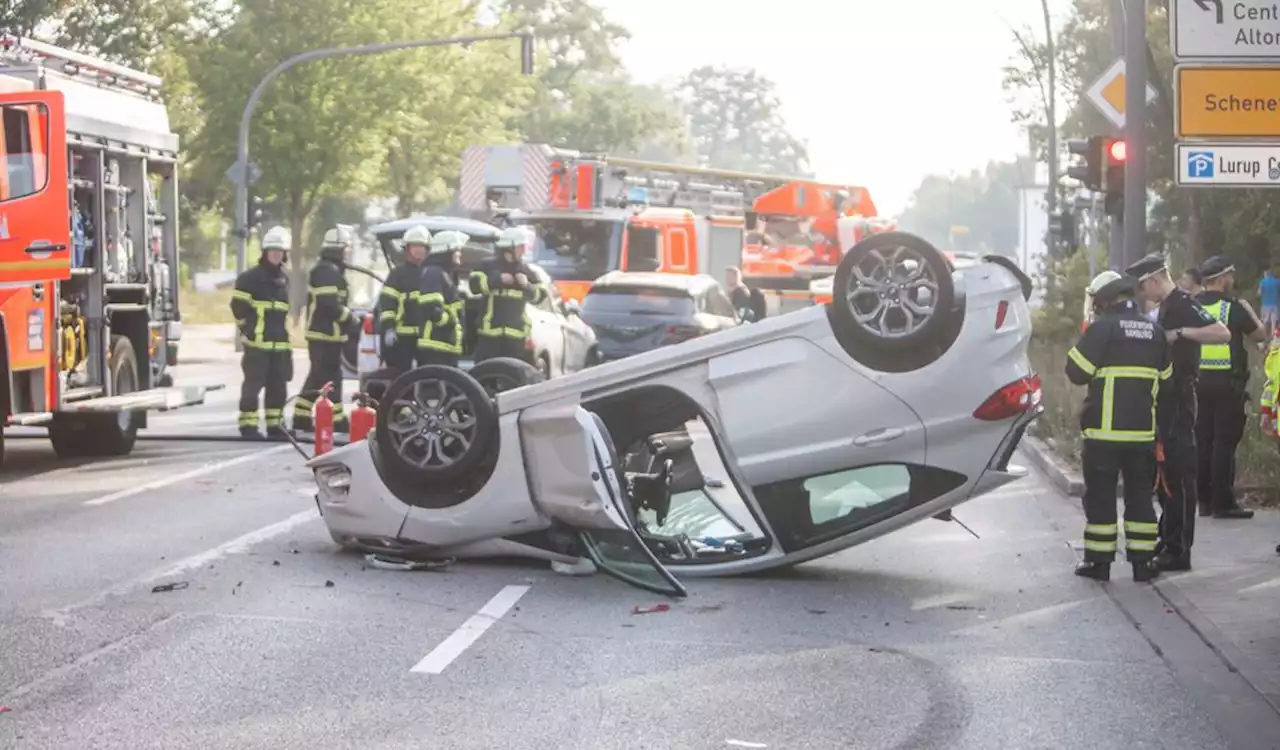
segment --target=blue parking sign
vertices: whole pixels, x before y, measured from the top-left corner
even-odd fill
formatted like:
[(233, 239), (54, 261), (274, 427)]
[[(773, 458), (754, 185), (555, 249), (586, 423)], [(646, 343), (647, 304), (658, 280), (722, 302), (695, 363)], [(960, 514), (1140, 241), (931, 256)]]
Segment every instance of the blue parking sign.
[(1215, 175), (1214, 154), (1210, 151), (1188, 151), (1187, 156), (1187, 163), (1188, 177), (1192, 179), (1213, 179)]

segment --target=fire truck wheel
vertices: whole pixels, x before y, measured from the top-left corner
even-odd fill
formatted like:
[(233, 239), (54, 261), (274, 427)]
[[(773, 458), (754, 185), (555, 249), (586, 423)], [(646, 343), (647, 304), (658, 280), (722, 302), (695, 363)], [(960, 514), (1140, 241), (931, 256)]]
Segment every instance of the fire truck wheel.
[(544, 371), (519, 359), (502, 357), (483, 361), (473, 367), (469, 373), (492, 397), (496, 397), (498, 393), (536, 383), (543, 382), (547, 379)]
[(498, 418), (491, 398), (482, 385), (465, 372), (450, 367), (428, 366), (412, 370), (395, 379), (388, 387), (377, 411), (375, 444), (379, 451), (382, 465), (401, 479), (426, 484), (456, 483), (483, 466), (489, 458), (498, 433)]
[(869, 349), (879, 353), (911, 353), (937, 342), (946, 332), (955, 297), (951, 266), (944, 254), (919, 237), (904, 232), (888, 232), (873, 235), (851, 248), (842, 259), (834, 276), (832, 299), (827, 311), (837, 334), (851, 343), (851, 357), (859, 349)]
[[(123, 411), (113, 414), (93, 415), (93, 428), (99, 455), (128, 455), (135, 445), (138, 429), (139, 413), (131, 411)], [(139, 370), (137, 357), (132, 342), (126, 336), (112, 336), (108, 365), (113, 384), (113, 394), (120, 395), (135, 392), (139, 389)]]

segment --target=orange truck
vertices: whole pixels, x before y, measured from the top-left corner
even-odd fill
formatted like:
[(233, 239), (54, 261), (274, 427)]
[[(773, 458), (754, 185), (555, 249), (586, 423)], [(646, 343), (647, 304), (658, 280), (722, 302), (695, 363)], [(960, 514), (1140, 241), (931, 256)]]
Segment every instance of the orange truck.
[(177, 292), (178, 240), (178, 143), (158, 95), (161, 79), (39, 42), (4, 35), (0, 40), (0, 145), (5, 167), (0, 172), (0, 455), (3, 459), (4, 431), (14, 426), (47, 428), (55, 451), (63, 457), (129, 454), (150, 410), (164, 410), (202, 402), (208, 387), (173, 388), (167, 370), (181, 334)]

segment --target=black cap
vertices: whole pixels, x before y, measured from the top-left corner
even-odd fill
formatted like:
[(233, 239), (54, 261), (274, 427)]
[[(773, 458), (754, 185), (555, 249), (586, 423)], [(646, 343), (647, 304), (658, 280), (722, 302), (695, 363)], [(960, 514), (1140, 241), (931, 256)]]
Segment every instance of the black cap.
[(1214, 256), (1201, 264), (1199, 269), (1203, 277), (1204, 282), (1212, 279), (1234, 271), (1234, 265), (1224, 256)]
[(1094, 294), (1094, 305), (1107, 306), (1113, 303), (1125, 295), (1134, 295), (1138, 282), (1133, 276), (1123, 275), (1118, 278), (1106, 284)]
[(1126, 268), (1125, 272), (1140, 282), (1153, 275), (1163, 270), (1167, 270), (1167, 262), (1162, 255), (1153, 253), (1146, 256)]

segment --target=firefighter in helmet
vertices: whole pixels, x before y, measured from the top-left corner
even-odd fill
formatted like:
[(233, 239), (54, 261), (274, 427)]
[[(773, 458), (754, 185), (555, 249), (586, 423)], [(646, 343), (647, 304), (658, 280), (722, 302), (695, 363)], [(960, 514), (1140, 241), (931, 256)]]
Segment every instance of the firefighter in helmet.
[(483, 316), (479, 322), (475, 361), (479, 362), (498, 357), (510, 357), (529, 361), (525, 343), (531, 333), (531, 323), (525, 305), (538, 303), (549, 294), (544, 285), (537, 283), (537, 278), (521, 259), (530, 240), (529, 230), (523, 227), (511, 227), (503, 231), (496, 244), (496, 256), (471, 273), (469, 281), (471, 293), (484, 298), (485, 304)]
[(288, 277), (284, 267), (291, 244), (290, 232), (277, 225), (266, 232), (261, 241), (262, 254), (258, 264), (242, 273), (236, 280), (230, 305), (243, 343), (242, 369), (244, 377), (239, 406), (239, 424), (241, 436), (246, 439), (263, 439), (259, 427), (259, 395), (263, 396), (267, 439), (278, 440), (287, 437), (283, 428), (283, 410), (287, 397), (287, 385), (293, 375), (292, 352), (287, 326), (290, 304)]
[(382, 286), (376, 308), (376, 327), (381, 343), (381, 359), (387, 367), (403, 371), (412, 369), (417, 353), (417, 342), (422, 329), (416, 319), (412, 296), (418, 291), (431, 238), (430, 232), (424, 226), (413, 226), (406, 231), (401, 240), (404, 254), (404, 260), (393, 269)]
[(1109, 580), (1119, 535), (1116, 502), (1117, 480), (1124, 477), (1124, 542), (1135, 582), (1154, 580), (1159, 571), (1153, 562), (1159, 531), (1151, 496), (1155, 475), (1156, 453), (1155, 395), (1160, 384), (1172, 375), (1167, 341), (1161, 327), (1144, 316), (1135, 299), (1136, 279), (1106, 270), (1091, 281), (1085, 293), (1093, 300), (1094, 319), (1069, 354), (1065, 373), (1072, 383), (1089, 387), (1080, 419), (1084, 438), (1083, 458), (1085, 526), (1084, 537), (1085, 557), (1075, 574), (1101, 581)]
[(306, 335), (310, 366), (302, 391), (295, 401), (293, 416), (294, 431), (313, 431), (312, 411), (324, 385), (328, 383), (332, 385), (329, 397), (334, 405), (334, 432), (349, 432), (349, 422), (342, 403), (342, 352), (345, 344), (358, 330), (359, 320), (347, 305), (349, 286), (344, 274), (350, 241), (342, 230), (333, 227), (325, 233), (319, 260), (309, 274), (309, 303), (310, 313)]
[(417, 346), (416, 362), (418, 366), (437, 365), (456, 367), (462, 352), (463, 334), (462, 313), (463, 301), (458, 292), (458, 281), (456, 274), (461, 262), (460, 252), (470, 238), (460, 231), (449, 230), (437, 233), (431, 239), (430, 247), (424, 263), (418, 289), (414, 294), (415, 318), (421, 326)]

